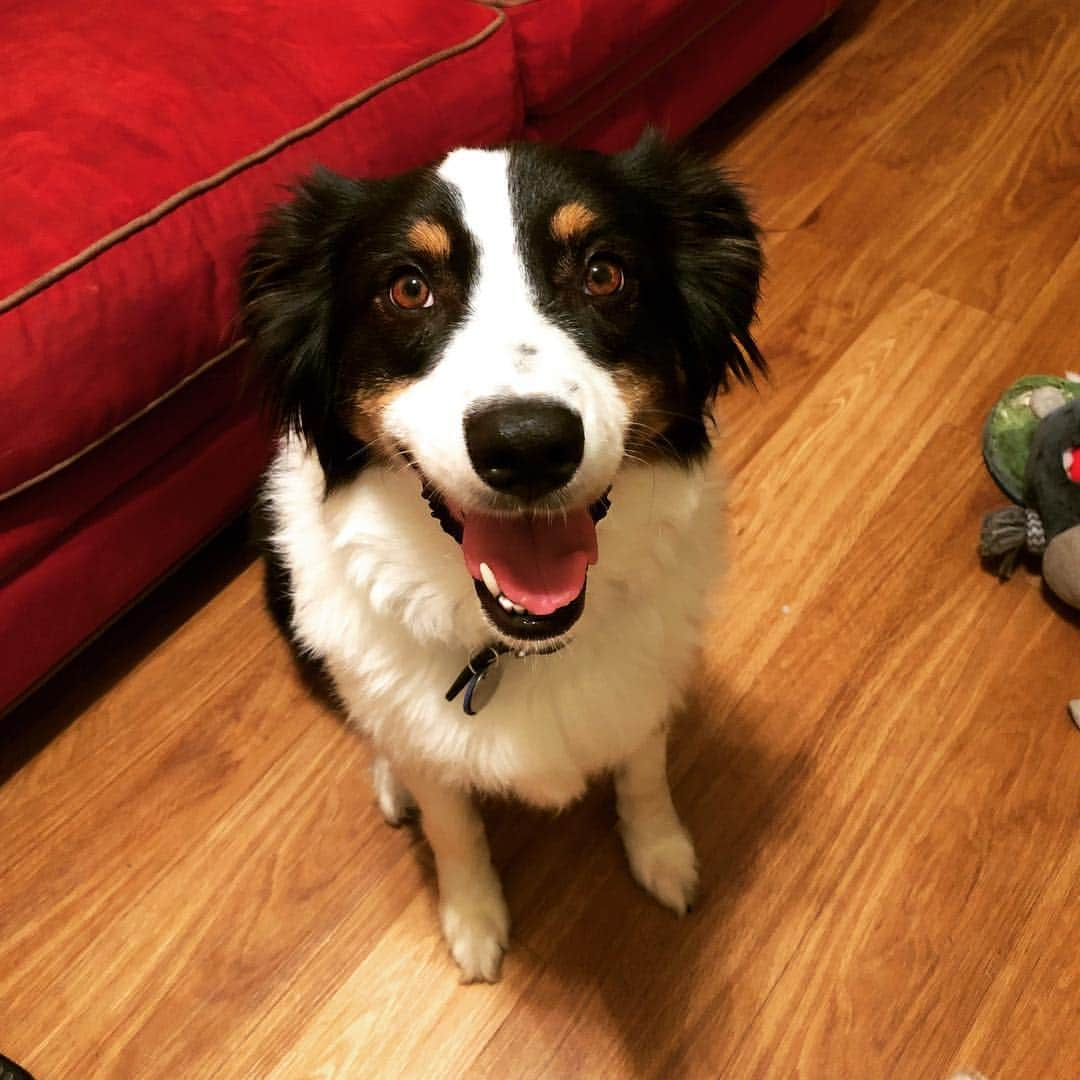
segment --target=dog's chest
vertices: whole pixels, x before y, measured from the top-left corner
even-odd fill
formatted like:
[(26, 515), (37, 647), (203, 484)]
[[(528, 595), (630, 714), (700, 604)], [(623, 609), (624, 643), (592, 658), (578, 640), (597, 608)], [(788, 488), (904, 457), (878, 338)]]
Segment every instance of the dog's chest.
[(684, 691), (696, 649), (706, 581), (719, 556), (718, 499), (700, 475), (673, 468), (626, 476), (615, 487), (612, 512), (599, 528), (600, 562), (590, 572), (587, 605), (569, 646), (552, 655), (502, 658), (499, 687), (489, 703), (474, 717), (444, 696), (468, 657), (491, 638), (457, 548), (429, 517), (408, 475), (369, 475), (324, 503), (309, 459), (288, 450), (279, 455), (268, 490), (277, 527), (276, 544), (292, 574), (296, 634), (301, 644), (326, 660), (351, 716), (387, 752), (400, 759), (419, 759), (452, 779), (488, 790), (511, 791), (537, 804), (560, 805), (580, 794), (588, 775), (622, 761), (668, 715)]
[(580, 794), (589, 775), (622, 761), (667, 715), (684, 688), (687, 663), (693, 650), (693, 627), (687, 619), (678, 637), (652, 613), (634, 627), (604, 640), (576, 641), (563, 652), (549, 656), (502, 659), (498, 687), (488, 704), (473, 716), (465, 713), (459, 700), (447, 703), (445, 694), (463, 654), (382, 639), (361, 664), (330, 663), (357, 722), (393, 757), (429, 762), (453, 778), (485, 790), (510, 791), (538, 804), (559, 806)]

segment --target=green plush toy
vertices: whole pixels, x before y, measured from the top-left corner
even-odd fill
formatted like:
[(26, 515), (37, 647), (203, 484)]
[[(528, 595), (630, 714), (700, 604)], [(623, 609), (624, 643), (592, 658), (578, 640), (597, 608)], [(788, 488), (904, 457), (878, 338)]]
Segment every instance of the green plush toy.
[[(984, 429), (983, 456), (991, 475), (1015, 505), (986, 514), (982, 525), (980, 555), (995, 562), (999, 578), (1008, 579), (1024, 550), (1041, 557), (1043, 578), (1050, 590), (1063, 602), (1080, 611), (1080, 376), (1070, 374), (1064, 379), (1051, 376), (1031, 376), (1020, 379), (1005, 392), (990, 413)], [(1068, 705), (1074, 721), (1080, 728), (1080, 697)]]

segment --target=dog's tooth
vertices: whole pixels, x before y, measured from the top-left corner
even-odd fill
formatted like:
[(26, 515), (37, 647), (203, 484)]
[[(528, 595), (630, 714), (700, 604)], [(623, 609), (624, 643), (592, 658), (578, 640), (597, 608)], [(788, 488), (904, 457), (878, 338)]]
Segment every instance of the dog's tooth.
[(498, 598), (501, 592), (496, 576), (486, 562), (480, 562), (480, 569), (481, 577), (486, 587), (493, 597)]
[(514, 608), (513, 603), (504, 595), (498, 595), (498, 601), (501, 607), (508, 612), (512, 612)]
[(521, 614), (525, 614), (527, 610), (526, 608), (519, 604), (513, 602), (512, 606), (515, 613)]

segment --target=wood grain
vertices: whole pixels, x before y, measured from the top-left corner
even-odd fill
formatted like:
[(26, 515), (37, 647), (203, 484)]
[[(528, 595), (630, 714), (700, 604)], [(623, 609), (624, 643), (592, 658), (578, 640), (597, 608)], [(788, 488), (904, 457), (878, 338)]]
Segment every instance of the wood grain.
[(263, 610), (260, 572), (235, 532), (216, 543), (11, 717), (0, 732), (0, 1048), (44, 1080), (181, 1077), (789, 1077), (943, 1078), (965, 1066), (996, 1080), (1070, 1078), (1080, 1057), (1080, 739), (1064, 708), (1080, 691), (1079, 618), (1050, 603), (1029, 568), (1000, 586), (974, 555), (981, 515), (1002, 503), (979, 458), (979, 428), (1001, 388), (1023, 373), (1079, 368), (1080, 144), (1077, 110), (1080, 25), (1045, 0), (852, 0), (816, 47), (782, 61), (693, 139), (731, 163), (756, 193), (770, 264), (760, 330), (773, 381), (726, 397), (718, 409), (730, 487), (733, 565), (711, 619), (692, 699), (677, 724), (670, 767), (676, 801), (699, 845), (704, 893), (692, 916), (676, 921), (639, 892), (624, 867), (607, 783), (558, 817), (492, 802), (484, 810), (515, 925), (501, 984), (461, 989), (437, 932), (431, 856), (414, 831), (385, 828), (369, 795), (367, 750), (305, 680)]

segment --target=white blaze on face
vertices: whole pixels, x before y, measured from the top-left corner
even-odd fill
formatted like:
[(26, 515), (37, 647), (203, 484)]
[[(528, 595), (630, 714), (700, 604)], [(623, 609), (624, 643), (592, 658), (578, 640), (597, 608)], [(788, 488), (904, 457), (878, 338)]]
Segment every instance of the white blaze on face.
[(622, 457), (627, 411), (612, 376), (591, 360), (569, 335), (540, 313), (519, 249), (510, 192), (508, 151), (458, 150), (447, 157), (437, 172), (457, 193), (464, 223), (476, 246), (477, 264), (464, 321), (452, 335), (434, 369), (398, 396), (384, 419), (391, 434), (411, 451), (423, 471), (442, 492), (466, 509), (485, 506), (488, 491), (470, 464), (464, 437), (464, 416), (487, 400), (538, 396), (556, 400), (581, 414), (585, 435), (584, 460), (565, 493), (570, 504), (593, 501), (609, 486)]

